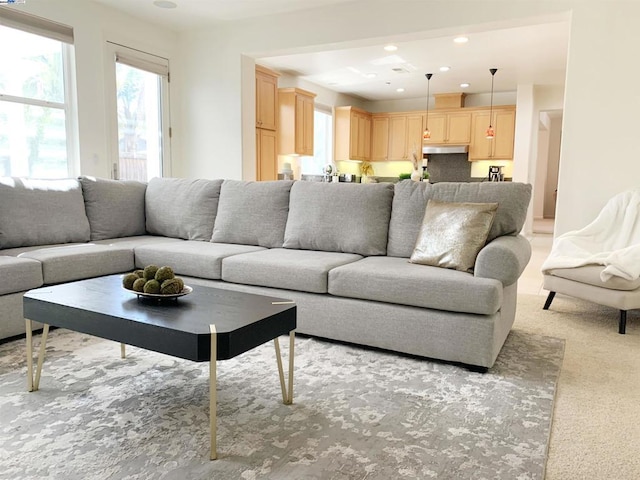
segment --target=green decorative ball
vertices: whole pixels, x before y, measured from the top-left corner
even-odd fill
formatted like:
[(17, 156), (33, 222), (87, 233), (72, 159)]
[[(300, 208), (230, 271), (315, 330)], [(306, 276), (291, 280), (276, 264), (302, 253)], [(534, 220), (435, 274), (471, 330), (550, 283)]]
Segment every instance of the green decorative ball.
[(161, 285), (161, 294), (177, 294), (181, 292), (182, 288), (180, 287), (180, 283), (175, 278), (171, 278), (164, 281)]
[(174, 277), (174, 281), (175, 279), (179, 284), (180, 287), (179, 292), (181, 292), (184, 288), (184, 282), (182, 278), (180, 277)]
[(133, 272), (133, 273), (137, 275), (138, 278), (144, 278), (144, 270), (140, 269), (138, 269)]
[(134, 282), (138, 279), (138, 276), (134, 273), (129, 273), (124, 276), (122, 280), (123, 287), (129, 290), (132, 290)]
[(137, 292), (143, 292), (146, 281), (144, 278), (139, 278), (134, 281), (134, 282), (132, 286), (132, 289)]
[(174, 272), (172, 268), (168, 266), (161, 266), (157, 271), (155, 275), (155, 280), (156, 280), (162, 284), (164, 281), (175, 278), (174, 277)]
[(160, 292), (161, 287), (159, 282), (154, 279), (155, 280), (148, 280), (145, 284), (143, 289), (144, 293), (153, 294), (159, 294)]
[(147, 280), (153, 280), (157, 271), (159, 267), (155, 265), (149, 265), (144, 268), (144, 271), (143, 278)]

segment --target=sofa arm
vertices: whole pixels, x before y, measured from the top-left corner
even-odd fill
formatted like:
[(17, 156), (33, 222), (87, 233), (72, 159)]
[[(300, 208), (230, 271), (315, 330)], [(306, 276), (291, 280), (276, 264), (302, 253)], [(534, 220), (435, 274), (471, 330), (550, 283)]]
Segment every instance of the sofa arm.
[(490, 278), (501, 281), (505, 287), (515, 283), (523, 272), (531, 257), (531, 247), (529, 241), (521, 235), (515, 236), (501, 236), (484, 246), (477, 256), (474, 271), (475, 277)]

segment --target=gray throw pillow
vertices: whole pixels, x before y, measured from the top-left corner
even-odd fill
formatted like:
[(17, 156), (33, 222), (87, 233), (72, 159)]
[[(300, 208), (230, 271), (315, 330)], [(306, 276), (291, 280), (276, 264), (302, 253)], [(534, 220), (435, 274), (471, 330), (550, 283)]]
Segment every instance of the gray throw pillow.
[(291, 191), (290, 211), (285, 233), (284, 247), (287, 248), (361, 254), (366, 256), (386, 254), (389, 221), (393, 196), (393, 185), (389, 183), (367, 184), (309, 182), (301, 181), (294, 184)]
[(212, 242), (251, 245), (273, 248), (282, 247), (289, 208), (289, 196), (293, 181), (270, 181), (262, 182), (225, 180), (222, 185), (219, 206), (211, 239)]
[(2, 177), (0, 181), (0, 248), (4, 249), (16, 247), (82, 242), (89, 242), (90, 234), (89, 222), (85, 212), (84, 201), (80, 184), (77, 179), (42, 180)]
[(488, 235), (494, 220), (498, 203), (458, 203), (428, 200), (419, 236), (409, 262), (425, 265), (448, 268), (463, 271), (472, 271), (479, 252), (486, 243)]
[(515, 182), (444, 182), (433, 184), (405, 180), (396, 184), (389, 230), (388, 255), (398, 257), (410, 257), (415, 245), (425, 211), (427, 200), (432, 199), (443, 202), (499, 203), (499, 205), (493, 225), (489, 233), (488, 242), (502, 235), (517, 235), (523, 227), (531, 195), (532, 185)]
[(192, 240), (208, 241), (210, 239), (218, 207), (218, 202), (222, 180), (213, 180), (199, 179), (195, 180), (178, 178), (153, 178), (148, 183), (145, 195), (146, 229), (149, 234)]
[(146, 184), (138, 181), (126, 181), (106, 179), (84, 176), (79, 177), (82, 188), (86, 212), (91, 228), (90, 240), (100, 240), (141, 235), (146, 234), (145, 221), (145, 200)]

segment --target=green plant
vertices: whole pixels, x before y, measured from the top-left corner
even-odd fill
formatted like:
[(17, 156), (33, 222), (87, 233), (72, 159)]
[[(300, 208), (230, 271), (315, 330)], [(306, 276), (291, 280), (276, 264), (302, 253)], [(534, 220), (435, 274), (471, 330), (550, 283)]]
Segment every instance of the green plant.
[(399, 179), (401, 180), (410, 179), (411, 177), (411, 173), (400, 173), (399, 175)]

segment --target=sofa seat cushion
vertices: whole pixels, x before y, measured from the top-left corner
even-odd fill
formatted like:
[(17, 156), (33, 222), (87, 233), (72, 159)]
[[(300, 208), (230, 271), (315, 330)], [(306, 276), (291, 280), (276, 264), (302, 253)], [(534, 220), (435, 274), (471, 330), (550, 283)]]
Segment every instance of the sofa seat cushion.
[(629, 291), (640, 288), (640, 278), (635, 280), (629, 280), (619, 277), (613, 277), (604, 283), (600, 278), (600, 274), (604, 269), (605, 265), (587, 265), (582, 267), (570, 268), (561, 268), (550, 270), (548, 274), (558, 277), (607, 289)]
[(174, 238), (160, 236), (146, 235), (141, 235), (139, 236), (106, 239), (92, 242), (96, 244), (111, 245), (130, 248), (134, 248), (139, 246), (156, 244), (160, 243), (164, 244), (171, 243), (183, 243), (185, 240)]
[(39, 261), (42, 265), (43, 278), (44, 284), (54, 284), (130, 271), (134, 268), (133, 249), (105, 245), (83, 244), (39, 249), (23, 253), (17, 258), (30, 258)]
[(327, 293), (328, 272), (333, 268), (360, 260), (362, 256), (355, 254), (303, 250), (281, 249), (271, 249), (266, 251), (250, 253), (227, 258), (223, 260), (222, 279), (229, 282), (317, 293)]
[(469, 273), (455, 270), (409, 263), (407, 258), (385, 257), (369, 257), (362, 260), (332, 269), (329, 273), (328, 293), (338, 296), (401, 304), (448, 311), (489, 315), (497, 312), (501, 307), (503, 299), (503, 287), (501, 282), (495, 279), (479, 278)]
[(178, 243), (172, 242), (138, 246), (134, 248), (136, 268), (143, 268), (148, 265), (156, 265), (160, 266), (167, 265), (172, 267), (176, 274), (216, 280), (221, 280), (222, 260), (227, 257), (265, 249), (263, 247), (231, 244), (205, 242), (199, 241), (184, 241)]
[(4, 295), (12, 293), (20, 292), (39, 287), (43, 285), (42, 267), (40, 263), (36, 260), (24, 258), (19, 258), (7, 256), (0, 256), (0, 295)]

